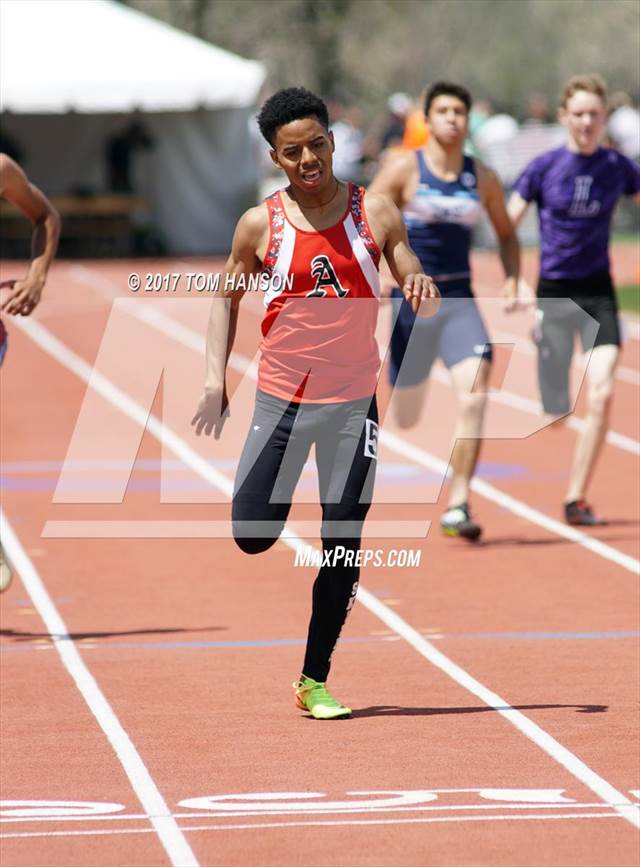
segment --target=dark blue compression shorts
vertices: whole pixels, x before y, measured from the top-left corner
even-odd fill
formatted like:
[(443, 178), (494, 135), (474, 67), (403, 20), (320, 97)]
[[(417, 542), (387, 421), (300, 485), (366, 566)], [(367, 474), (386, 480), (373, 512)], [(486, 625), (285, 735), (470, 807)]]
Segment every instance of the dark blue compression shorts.
[[(488, 333), (479, 312), (475, 299), (469, 290), (468, 295), (453, 297), (443, 297), (440, 310), (435, 316), (428, 318), (415, 317), (407, 301), (402, 300), (391, 338), (390, 355), (390, 380), (393, 385), (407, 387), (416, 385), (428, 377), (432, 364), (439, 356), (448, 369), (471, 356), (492, 361), (492, 351)], [(392, 298), (404, 299), (399, 289), (393, 289)]]

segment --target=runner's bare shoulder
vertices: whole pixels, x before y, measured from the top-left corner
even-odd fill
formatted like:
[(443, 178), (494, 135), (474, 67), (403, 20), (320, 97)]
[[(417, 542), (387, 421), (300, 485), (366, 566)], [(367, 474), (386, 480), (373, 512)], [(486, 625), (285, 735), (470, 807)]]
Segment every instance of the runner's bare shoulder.
[(268, 235), (269, 227), (269, 215), (266, 203), (263, 202), (258, 205), (248, 209), (240, 218), (237, 225), (234, 240), (234, 245), (237, 241), (242, 247), (251, 246), (257, 250)]
[(22, 170), (15, 161), (11, 159), (6, 153), (0, 153), (0, 195), (3, 195), (13, 185), (17, 182), (21, 182), (26, 184), (26, 179)]
[(417, 163), (414, 150), (398, 150), (388, 155), (384, 160), (377, 174), (370, 185), (371, 193), (388, 193), (397, 204), (403, 205), (406, 199), (408, 191), (415, 182), (417, 171)]
[(366, 190), (364, 198), (364, 205), (366, 214), (369, 220), (387, 226), (396, 221), (400, 216), (399, 211), (391, 195), (387, 193), (370, 191)]

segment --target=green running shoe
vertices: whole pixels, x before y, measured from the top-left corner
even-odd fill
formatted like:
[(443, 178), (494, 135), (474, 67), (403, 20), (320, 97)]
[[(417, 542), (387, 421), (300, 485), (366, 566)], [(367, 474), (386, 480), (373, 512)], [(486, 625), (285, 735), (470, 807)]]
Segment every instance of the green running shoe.
[(325, 684), (318, 682), (311, 678), (302, 675), (301, 680), (293, 683), (292, 685), (296, 693), (296, 705), (299, 709), (309, 711), (315, 719), (330, 719), (343, 718), (351, 715), (352, 711), (334, 699), (327, 690)]

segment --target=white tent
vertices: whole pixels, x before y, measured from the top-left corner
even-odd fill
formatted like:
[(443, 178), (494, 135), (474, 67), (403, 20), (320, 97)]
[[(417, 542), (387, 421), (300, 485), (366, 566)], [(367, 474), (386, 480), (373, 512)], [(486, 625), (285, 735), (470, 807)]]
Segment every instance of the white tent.
[(241, 209), (252, 203), (256, 180), (256, 167), (248, 121), (266, 72), (262, 64), (238, 57), (110, 0), (0, 0), (0, 102), (3, 134), (19, 142), (29, 175), (52, 196), (80, 188), (98, 191), (105, 190), (105, 145), (108, 138), (128, 125), (135, 111), (154, 145), (136, 160), (136, 190), (147, 198), (154, 223), (160, 228), (172, 252), (200, 254), (226, 249), (233, 225)]

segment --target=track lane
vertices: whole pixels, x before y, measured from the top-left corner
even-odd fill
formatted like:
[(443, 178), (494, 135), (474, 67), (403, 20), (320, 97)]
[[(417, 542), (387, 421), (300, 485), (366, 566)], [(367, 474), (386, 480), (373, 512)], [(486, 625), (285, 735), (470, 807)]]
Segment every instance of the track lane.
[[(385, 742), (388, 734), (397, 742), (397, 748), (390, 752), (380, 755), (374, 770), (376, 774), (376, 789), (381, 788), (379, 781), (384, 776), (383, 769), (397, 767), (400, 771), (398, 775), (407, 787), (419, 785), (421, 779), (424, 785), (424, 778), (429, 776), (432, 766), (438, 766), (438, 755), (446, 756), (447, 751), (451, 752), (451, 740), (458, 741), (461, 745), (459, 755), (467, 760), (470, 752), (472, 753), (477, 743), (483, 743), (487, 745), (487, 750), (483, 749), (478, 760), (478, 767), (481, 771), (487, 765), (491, 766), (489, 755), (501, 738), (497, 739), (493, 722), (486, 732), (483, 726), (479, 728), (475, 725), (471, 737), (466, 737), (462, 731), (459, 736), (451, 731), (450, 726), (445, 726), (440, 734), (434, 738), (435, 742), (432, 749), (430, 744), (426, 745), (425, 754), (418, 763), (418, 767), (411, 770), (405, 768), (408, 762), (400, 763), (401, 746), (417, 741), (422, 742), (420, 738), (420, 728), (406, 729), (407, 718), (411, 722), (416, 722), (415, 716), (421, 722), (419, 714), (410, 714), (406, 717), (400, 713), (397, 720), (402, 726), (391, 731), (385, 731)], [(403, 681), (406, 671), (411, 671), (413, 666), (408, 662), (409, 658), (400, 644), (386, 642), (380, 646), (385, 647), (385, 654), (393, 654), (384, 658), (384, 664), (378, 664), (374, 670), (363, 674), (362, 685), (362, 697), (364, 706), (371, 689), (370, 683), (386, 682), (385, 687), (385, 698), (396, 699), (395, 703), (389, 702), (392, 706), (407, 707), (411, 710), (410, 702), (415, 699), (416, 694), (424, 694), (424, 670), (421, 664), (415, 664), (416, 676), (409, 678), (409, 682), (416, 689), (409, 694), (411, 700), (407, 701), (407, 693), (402, 690), (403, 696), (388, 690), (388, 670), (399, 670), (403, 671), (403, 677), (396, 680)], [(254, 774), (257, 763), (264, 759), (265, 740), (264, 733), (264, 717), (257, 717), (255, 721), (256, 725), (248, 732), (244, 727), (246, 719), (246, 713), (239, 714), (224, 720), (241, 728), (243, 734), (253, 735), (250, 737), (242, 737), (232, 738), (223, 746), (231, 748), (224, 751), (233, 754), (240, 748), (244, 748), (244, 754), (236, 760), (231, 762), (230, 773), (223, 772), (219, 780), (228, 785), (238, 781), (238, 773), (250, 771)], [(267, 693), (278, 684), (282, 687), (282, 677), (273, 675), (271, 679), (257, 681), (259, 677), (263, 677), (264, 661), (262, 653), (259, 658), (250, 664), (246, 662), (240, 665), (232, 664), (225, 665), (224, 677), (215, 680), (218, 689), (207, 693), (207, 697), (214, 704), (220, 691), (225, 692), (230, 684), (236, 684), (233, 694), (234, 700), (231, 704), (236, 709), (241, 708), (246, 695), (246, 684), (256, 682), (264, 683), (264, 688)], [(269, 592), (256, 598), (256, 592), (255, 587), (250, 588), (246, 587), (246, 576), (245, 572), (246, 558), (242, 558), (245, 562), (239, 564), (240, 567), (225, 587), (222, 596), (231, 598), (236, 597), (235, 610), (231, 618), (235, 624), (246, 622), (246, 612), (257, 603), (265, 603), (261, 609), (266, 613), (260, 622), (260, 626), (265, 622), (269, 622), (277, 618), (276, 613), (271, 617), (266, 617), (270, 598), (281, 599), (282, 588), (281, 579), (274, 579), (277, 583), (268, 587)], [(279, 777), (277, 769), (271, 766), (267, 769), (266, 776), (270, 782), (282, 780), (287, 783), (286, 791), (290, 789), (292, 778), (299, 779), (300, 775), (300, 759), (297, 753), (292, 759), (290, 755), (290, 728), (292, 717), (287, 705), (283, 703), (283, 709), (282, 718), (279, 722), (279, 729), (282, 733), (281, 749), (276, 749), (276, 753), (273, 757), (277, 766), (288, 758), (287, 773), (281, 768)], [(164, 751), (174, 748), (178, 756), (180, 748), (180, 742), (188, 741), (191, 747), (192, 742), (198, 738), (198, 729), (195, 725), (193, 729), (184, 723), (189, 717), (187, 710), (195, 711), (194, 698), (201, 694), (196, 678), (188, 681), (189, 689), (182, 690), (179, 694), (181, 701), (185, 701), (183, 693), (189, 694), (193, 690), (193, 696), (188, 696), (191, 702), (185, 702), (186, 706), (179, 702), (174, 703), (180, 708), (179, 717), (161, 751), (164, 756)], [(295, 744), (304, 748), (301, 750), (303, 757), (314, 756), (312, 767), (306, 766), (306, 774), (317, 780), (325, 781), (335, 787), (335, 769), (332, 764), (330, 768), (324, 767), (315, 752), (322, 754), (322, 745), (324, 741), (318, 744), (318, 733), (312, 730), (319, 728), (307, 723), (304, 719), (300, 719), (300, 726), (306, 725), (311, 737), (302, 739)], [(400, 847), (401, 857), (419, 857), (423, 850), (420, 843), (412, 843), (406, 839), (406, 829), (397, 830), (388, 827), (383, 830), (376, 830), (373, 838), (371, 829), (367, 829), (367, 839), (382, 846), (382, 851), (390, 853), (394, 850), (388, 845), (391, 840)], [(464, 863), (464, 858), (472, 859), (479, 852), (484, 856), (491, 857), (492, 849), (491, 836), (495, 841), (495, 828), (490, 825), (489, 832), (471, 830), (471, 838), (467, 838), (465, 830), (465, 841), (462, 845), (463, 850), (460, 863)], [(184, 599), (184, 592), (171, 577), (162, 583), (158, 577), (158, 565), (153, 577), (149, 576), (145, 584), (145, 588), (148, 594), (152, 593), (155, 587), (157, 600), (157, 586), (159, 582), (164, 591), (176, 589), (176, 593), (172, 595), (172, 604), (176, 605), (176, 599), (182, 599), (182, 605), (186, 607), (192, 604), (196, 605), (197, 610), (202, 610), (202, 605), (206, 603), (206, 595), (195, 599)], [(345, 728), (345, 741), (341, 738), (335, 744), (335, 733), (331, 732), (331, 739), (325, 743), (325, 751), (343, 746), (342, 756), (345, 750), (355, 751), (355, 756), (358, 760), (354, 768), (364, 770), (371, 762), (370, 749), (363, 744), (361, 750), (354, 742), (355, 738)], [(282, 855), (283, 847), (287, 851), (287, 855), (295, 859), (296, 856), (290, 850), (291, 838), (287, 835), (291, 832), (284, 832), (274, 829), (263, 832), (256, 832), (255, 840), (261, 840), (265, 835), (274, 837), (273, 841), (267, 845), (266, 863), (283, 863), (276, 860), (269, 862), (271, 852), (273, 857), (277, 857), (278, 852)], [(290, 570), (290, 553), (282, 550), (282, 546), (278, 546), (279, 551), (274, 551), (272, 555), (268, 555), (269, 559), (261, 561), (261, 572), (278, 575), (283, 569), (282, 562), (284, 558), (285, 569)], [(517, 837), (523, 833), (512, 829), (502, 829), (500, 838), (502, 843), (503, 852), (494, 863), (510, 863), (499, 859), (513, 857), (517, 853), (522, 844), (517, 842)], [(287, 599), (295, 609), (292, 616), (287, 617), (281, 625), (290, 629), (295, 627), (300, 633), (300, 622), (304, 623), (308, 601), (306, 592), (298, 600)], [(440, 863), (448, 863), (445, 858), (450, 857), (450, 848), (447, 854), (447, 847), (451, 844), (450, 832), (446, 831), (441, 837), (438, 831), (432, 838), (434, 826), (429, 825), (429, 848), (431, 852), (431, 844), (435, 843), (435, 858), (441, 857), (445, 859)], [(465, 703), (456, 691), (452, 696), (449, 684), (443, 684), (442, 693), (437, 683), (428, 697), (437, 697), (444, 707), (464, 707)], [(349, 842), (350, 837), (342, 837), (336, 836), (335, 830), (331, 828), (330, 833), (332, 842), (331, 849), (331, 857), (339, 857), (339, 853), (347, 851), (352, 854), (354, 846)], [(299, 647), (287, 650), (275, 649), (278, 656), (279, 662), (275, 663), (279, 671), (283, 669), (282, 660), (284, 660), (284, 668), (289, 667), (295, 671), (294, 667), (299, 657)], [(307, 828), (304, 833), (306, 842), (313, 848), (312, 841), (317, 840), (320, 847), (326, 854), (326, 830), (322, 831), (317, 829), (313, 831)], [(126, 621), (133, 617), (133, 612), (120, 610), (122, 606), (112, 607), (107, 601), (107, 610), (96, 613), (99, 618), (104, 616), (107, 621), (117, 612), (121, 619)], [(134, 686), (129, 690), (118, 685), (116, 689), (125, 709), (129, 706), (135, 706), (136, 697)], [(145, 567), (148, 571), (148, 563), (143, 564), (144, 556), (142, 552), (144, 546), (140, 545), (141, 554), (140, 573), (137, 577), (127, 573), (126, 587), (130, 588), (136, 585), (136, 578), (144, 583)], [(180, 571), (168, 552), (173, 546), (169, 543), (163, 546), (164, 561), (163, 566), (169, 574)], [(564, 829), (564, 839), (577, 840), (579, 836), (584, 834), (582, 828), (573, 832), (571, 821), (563, 822), (558, 819), (558, 825)], [(202, 543), (198, 543), (192, 547), (193, 555), (186, 554), (185, 560), (191, 564), (200, 559), (206, 559), (206, 553), (202, 549)], [(352, 676), (347, 679), (340, 672), (340, 667), (337, 663), (336, 682), (336, 692), (340, 684), (348, 686), (350, 695), (353, 691)], [(131, 546), (131, 542), (115, 546), (118, 555), (116, 561), (124, 564), (128, 560), (127, 551)], [(467, 720), (474, 713), (450, 714), (439, 714), (426, 714), (429, 722), (433, 718), (450, 720), (451, 716), (459, 716), (462, 721)], [(247, 840), (234, 844), (230, 844), (232, 857), (243, 858), (242, 850), (246, 852)], [(451, 776), (450, 762), (444, 762), (441, 771), (445, 789)], [(215, 561), (218, 566), (223, 562), (219, 556), (220, 546), (218, 544), (209, 546), (211, 553), (211, 560)], [(340, 652), (340, 658), (345, 658), (345, 669), (347, 660), (342, 654), (348, 654), (358, 653), (357, 642), (352, 645), (345, 645)], [(202, 746), (201, 755), (201, 760), (206, 762), (213, 744), (207, 739)], [(550, 835), (553, 837), (554, 851), (561, 853), (565, 850), (559, 841), (560, 833), (554, 832)], [(196, 837), (199, 846), (202, 836), (202, 845), (208, 848), (213, 845), (216, 841), (209, 841), (207, 831)], [(212, 661), (207, 658), (207, 663), (199, 670), (200, 676), (205, 678), (210, 676), (210, 668)], [(136, 502), (133, 512), (134, 517), (140, 513), (144, 512), (144, 496), (140, 494), (141, 500), (140, 504)], [(154, 454), (151, 444), (147, 443), (140, 455), (151, 458)], [(148, 736), (153, 726), (150, 720), (137, 721), (144, 726)], [(65, 546), (69, 552), (79, 543), (57, 542), (57, 546)], [(238, 585), (245, 584), (246, 590), (238, 603)], [(136, 656), (135, 663), (139, 665), (144, 665), (144, 655), (145, 651), (141, 651), (141, 656)], [(385, 727), (390, 726), (396, 717), (388, 714), (385, 718)], [(106, 543), (100, 551), (105, 555), (115, 543)], [(377, 713), (369, 720), (361, 719), (358, 724), (370, 723), (376, 726), (375, 717)], [(492, 772), (492, 780), (482, 781), (481, 785), (486, 785), (502, 779), (498, 776), (494, 777)], [(354, 613), (354, 618), (347, 628), (352, 629), (359, 625)], [(159, 664), (157, 674), (158, 684), (162, 681), (162, 668)], [(549, 780), (547, 767), (544, 773), (540, 773), (540, 778), (544, 777), (547, 784)], [(493, 714), (480, 712), (476, 715), (485, 719)], [(74, 336), (74, 340), (85, 340), (85, 335)], [(362, 661), (363, 671), (367, 666), (367, 656)], [(202, 714), (197, 719), (202, 727), (204, 723)], [(94, 631), (98, 631), (99, 623), (94, 622)], [(415, 765), (416, 760), (415, 756), (410, 756), (411, 762)], [(266, 781), (264, 773), (258, 782)], [(179, 668), (183, 674), (182, 666), (176, 666), (176, 674)], [(530, 762), (525, 759), (524, 764), (529, 765), (536, 762)], [(208, 772), (204, 777), (203, 782), (209, 779)], [(64, 509), (71, 511), (73, 507), (65, 506)], [(309, 854), (308, 848), (300, 857)], [(486, 599), (479, 603), (480, 607), (486, 603)], [(508, 777), (510, 769), (503, 769)], [(343, 784), (347, 785), (351, 781), (345, 779)], [(579, 798), (579, 800), (588, 800), (588, 796)], [(108, 507), (98, 507), (106, 512)], [(158, 696), (160, 697), (161, 689), (158, 685)], [(599, 852), (604, 857), (604, 847)], [(282, 605), (276, 610), (281, 614)], [(197, 793), (194, 788), (194, 794), (204, 794), (204, 791)], [(610, 832), (604, 831), (605, 838)], [(77, 616), (81, 617), (81, 612), (77, 611)], [(396, 656), (396, 648), (401, 652)], [(246, 747), (247, 743), (251, 745), (247, 751)], [(514, 749), (519, 752), (519, 748), (514, 745)], [(585, 823), (576, 822), (575, 825), (581, 825)], [(161, 762), (162, 755), (156, 758)], [(105, 670), (105, 677), (108, 670), (106, 665)], [(433, 680), (437, 682), (438, 678), (434, 676)], [(283, 698), (287, 691), (283, 689)], [(153, 719), (153, 723), (157, 724), (157, 719)], [(359, 731), (357, 741), (361, 739)], [(417, 863), (413, 860), (405, 863)], [(565, 863), (574, 863), (570, 859)], [(376, 688), (376, 695), (381, 691)], [(429, 785), (434, 785), (430, 778)], [(265, 739), (271, 742), (272, 737)], [(317, 837), (309, 836), (315, 834), (319, 835)], [(87, 615), (83, 612), (82, 619)], [(209, 760), (208, 768), (212, 767)], [(272, 563), (272, 557), (277, 561)], [(361, 614), (361, 609), (355, 609)], [(572, 857), (567, 853), (567, 859)], [(218, 783), (218, 776), (214, 782)], [(339, 791), (328, 787), (332, 791)], [(297, 863), (294, 859), (290, 863)], [(185, 797), (183, 788), (182, 797)], [(376, 734), (372, 728), (371, 733)], [(534, 778), (539, 779), (535, 773)], [(80, 575), (77, 580), (82, 580)], [(220, 771), (216, 766), (216, 772)], [(511, 778), (514, 776), (511, 770)], [(243, 863), (240, 859), (237, 863)], [(130, 625), (125, 622), (123, 625)]]

